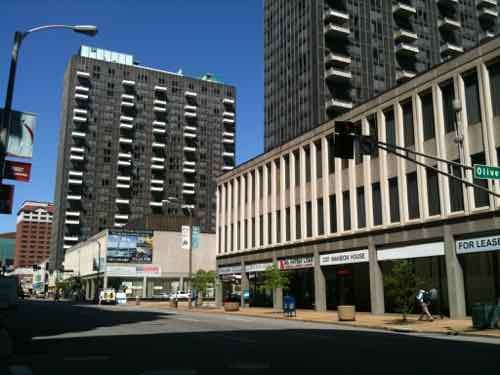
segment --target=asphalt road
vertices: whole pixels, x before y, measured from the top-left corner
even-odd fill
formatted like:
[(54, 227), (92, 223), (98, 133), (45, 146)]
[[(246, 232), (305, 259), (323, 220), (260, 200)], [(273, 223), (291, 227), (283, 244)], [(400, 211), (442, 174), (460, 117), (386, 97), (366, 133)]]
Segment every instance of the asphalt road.
[(394, 333), (330, 325), (217, 314), (180, 312), (131, 306), (110, 306), (74, 305), (62, 302), (25, 301), (14, 311), (8, 313), (4, 318), (14, 340), (15, 354), (9, 361), (0, 362), (0, 374), (29, 374), (25, 370), (30, 369), (33, 374), (95, 374), (146, 375), (235, 373), (253, 374), (304, 373), (312, 369), (329, 369), (341, 374), (361, 373), (434, 374), (500, 374), (500, 346), (496, 340)]

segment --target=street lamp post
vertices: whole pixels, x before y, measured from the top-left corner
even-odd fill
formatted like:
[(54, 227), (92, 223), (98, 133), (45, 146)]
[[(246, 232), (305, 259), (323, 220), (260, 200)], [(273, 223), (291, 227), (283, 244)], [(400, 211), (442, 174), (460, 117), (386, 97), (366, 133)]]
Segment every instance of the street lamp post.
[[(189, 214), (189, 232), (190, 240), (189, 238), (188, 261), (188, 271), (189, 289), (192, 293), (192, 281), (191, 283), (192, 275), (192, 236), (193, 218), (193, 214), (192, 209), (188, 207), (187, 209)], [(170, 204), (178, 201), (177, 197), (170, 196), (166, 199), (162, 200), (162, 203)], [(192, 294), (188, 301), (188, 309), (192, 309)]]
[(16, 31), (14, 35), (14, 43), (11, 55), (11, 61), (8, 80), (3, 117), (0, 123), (0, 185), (4, 175), (4, 170), (5, 158), (7, 150), (9, 137), (11, 114), (12, 105), (16, 72), (19, 50), (24, 39), (30, 34), (34, 32), (50, 29), (56, 29), (61, 28), (73, 30), (75, 32), (91, 36), (95, 36), (97, 33), (97, 27), (92, 25), (48, 25), (32, 28), (26, 31)]

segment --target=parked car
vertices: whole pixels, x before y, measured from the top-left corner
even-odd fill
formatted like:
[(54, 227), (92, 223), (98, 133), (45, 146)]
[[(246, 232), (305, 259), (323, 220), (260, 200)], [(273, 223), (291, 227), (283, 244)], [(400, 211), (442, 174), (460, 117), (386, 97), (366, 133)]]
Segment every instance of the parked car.
[(191, 292), (189, 291), (179, 291), (171, 293), (170, 298), (172, 300), (189, 300), (191, 297)]

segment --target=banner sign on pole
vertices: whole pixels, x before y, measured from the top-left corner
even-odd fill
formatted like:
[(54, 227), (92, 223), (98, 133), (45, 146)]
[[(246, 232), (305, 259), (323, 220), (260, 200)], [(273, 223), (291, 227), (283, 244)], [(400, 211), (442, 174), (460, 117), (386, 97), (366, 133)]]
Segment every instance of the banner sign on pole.
[[(34, 134), (36, 123), (36, 117), (34, 114), (15, 111), (10, 111), (10, 123), (9, 140), (7, 148), (7, 155), (22, 158), (32, 158), (34, 139)], [(0, 118), (3, 118), (4, 110), (0, 108)]]
[(5, 214), (11, 214), (12, 212), (13, 201), (14, 191), (14, 185), (12, 185), (0, 184), (0, 213)]
[(181, 248), (187, 250), (189, 250), (190, 246), (190, 226), (184, 225), (183, 225), (181, 229), (182, 236), (181, 237)]
[(199, 247), (200, 229), (200, 227), (198, 226), (192, 226), (192, 234), (191, 238), (192, 244), (192, 249), (195, 249)]
[(30, 179), (31, 167), (31, 163), (20, 162), (16, 161), (7, 160), (5, 161), (4, 178), (6, 179), (19, 181), (28, 182)]

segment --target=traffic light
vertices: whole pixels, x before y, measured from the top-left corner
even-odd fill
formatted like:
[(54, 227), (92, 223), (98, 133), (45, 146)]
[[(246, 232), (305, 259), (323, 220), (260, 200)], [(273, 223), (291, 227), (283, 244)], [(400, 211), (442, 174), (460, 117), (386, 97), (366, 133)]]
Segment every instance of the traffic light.
[(345, 159), (353, 159), (354, 153), (354, 141), (355, 137), (360, 135), (361, 131), (360, 125), (354, 123), (350, 121), (335, 121), (335, 130), (334, 143), (333, 156), (338, 158)]
[(378, 149), (377, 144), (377, 140), (375, 136), (373, 135), (361, 135), (359, 139), (359, 150), (362, 155), (373, 155), (375, 154), (377, 149)]

